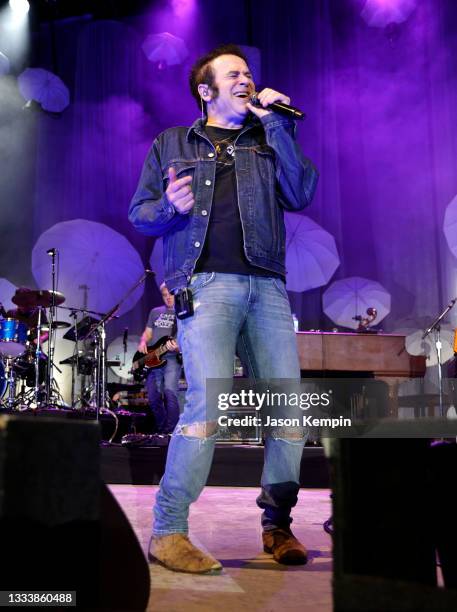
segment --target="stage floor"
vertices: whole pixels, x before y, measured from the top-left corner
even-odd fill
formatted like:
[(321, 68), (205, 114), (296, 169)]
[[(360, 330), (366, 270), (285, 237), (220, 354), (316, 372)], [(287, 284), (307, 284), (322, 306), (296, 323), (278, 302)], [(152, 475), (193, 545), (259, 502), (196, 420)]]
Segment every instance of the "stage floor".
[[(224, 569), (220, 576), (197, 576), (172, 572), (156, 564), (150, 565), (152, 589), (147, 611), (162, 612), (216, 612), (222, 609), (267, 612), (299, 611), (328, 612), (332, 611), (331, 582), (332, 571), (331, 538), (323, 531), (322, 524), (331, 514), (330, 490), (324, 489), (300, 490), (298, 506), (294, 509), (294, 532), (310, 551), (310, 559), (305, 566), (282, 566), (273, 561), (271, 556), (262, 552), (261, 541), (260, 512), (255, 503), (259, 488), (243, 487), (206, 487), (200, 498), (191, 508), (190, 520), (191, 538), (198, 546), (209, 551), (223, 563)], [(150, 531), (152, 502), (157, 491), (157, 486), (121, 485), (110, 485), (110, 489), (120, 504), (132, 525), (146, 554)]]

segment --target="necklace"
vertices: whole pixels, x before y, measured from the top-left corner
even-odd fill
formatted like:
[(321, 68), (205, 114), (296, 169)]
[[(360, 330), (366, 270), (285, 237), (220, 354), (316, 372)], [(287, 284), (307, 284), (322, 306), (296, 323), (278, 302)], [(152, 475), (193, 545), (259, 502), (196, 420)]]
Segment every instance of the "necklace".
[(232, 142), (233, 140), (233, 136), (229, 137), (221, 140), (217, 140), (213, 142), (214, 148), (215, 146), (216, 153), (218, 157), (222, 156), (224, 152), (234, 158), (235, 152), (235, 148)]

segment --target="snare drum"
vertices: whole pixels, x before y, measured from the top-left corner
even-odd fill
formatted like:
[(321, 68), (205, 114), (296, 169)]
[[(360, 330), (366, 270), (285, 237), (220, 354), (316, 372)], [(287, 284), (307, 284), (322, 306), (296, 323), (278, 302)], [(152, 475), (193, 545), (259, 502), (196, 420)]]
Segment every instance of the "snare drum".
[(0, 320), (0, 352), (7, 357), (13, 358), (18, 356), (24, 352), (26, 344), (28, 327), (24, 323), (12, 318), (8, 318)]

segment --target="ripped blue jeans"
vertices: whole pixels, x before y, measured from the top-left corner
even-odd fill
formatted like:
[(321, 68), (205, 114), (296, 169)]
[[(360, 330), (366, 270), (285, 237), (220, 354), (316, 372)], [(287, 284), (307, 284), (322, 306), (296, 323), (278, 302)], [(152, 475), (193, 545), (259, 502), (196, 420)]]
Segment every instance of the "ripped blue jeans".
[[(188, 385), (184, 409), (169, 445), (165, 472), (161, 481), (154, 509), (154, 535), (159, 536), (175, 533), (187, 533), (189, 507), (199, 496), (207, 481), (212, 461), (217, 434), (217, 407), (213, 402), (207, 406), (206, 379), (232, 379), (235, 350), (249, 368), (251, 377), (265, 379), (270, 378), (300, 380), (300, 373), (295, 335), (288, 296), (283, 281), (277, 278), (217, 273), (200, 273), (193, 276), (190, 285), (194, 301), (194, 316), (178, 322), (178, 340), (183, 354), (184, 368)], [(289, 526), (291, 508), (296, 505), (299, 486), (300, 465), (304, 442), (303, 434), (294, 439), (273, 435), (266, 438), (260, 496), (256, 499), (258, 506), (263, 509), (262, 525), (265, 530)]]

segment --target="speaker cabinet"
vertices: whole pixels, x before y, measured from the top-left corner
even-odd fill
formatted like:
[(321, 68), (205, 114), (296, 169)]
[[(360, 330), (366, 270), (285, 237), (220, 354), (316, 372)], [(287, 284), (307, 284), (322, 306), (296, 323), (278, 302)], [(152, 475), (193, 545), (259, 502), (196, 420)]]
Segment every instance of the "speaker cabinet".
[[(457, 553), (456, 503), (452, 498), (457, 465), (457, 448), (455, 444), (434, 448), (428, 439), (344, 439), (332, 441), (334, 450), (332, 459), (334, 540), (334, 599), (336, 612), (402, 611), (457, 610), (457, 591), (447, 589), (456, 589)], [(441, 560), (446, 589), (437, 589), (436, 557), (438, 551)]]
[(150, 585), (149, 568), (137, 539), (123, 512), (100, 478), (99, 425), (93, 422), (54, 418), (39, 418), (22, 415), (17, 417), (0, 417), (0, 531), (2, 566), (0, 580), (1, 590), (44, 591), (76, 591), (77, 609), (145, 610), (149, 599)]

